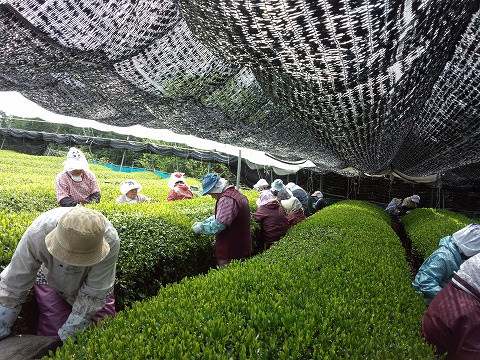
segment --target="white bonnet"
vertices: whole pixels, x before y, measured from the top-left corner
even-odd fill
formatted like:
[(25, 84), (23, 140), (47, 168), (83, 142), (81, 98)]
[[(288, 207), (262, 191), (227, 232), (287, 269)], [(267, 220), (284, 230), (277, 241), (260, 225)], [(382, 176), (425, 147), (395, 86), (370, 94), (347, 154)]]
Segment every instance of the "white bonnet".
[(128, 179), (123, 182), (120, 188), (120, 192), (124, 195), (128, 193), (129, 191), (134, 189), (138, 189), (138, 191), (141, 191), (142, 187), (141, 185), (134, 180), (132, 179)]
[(186, 184), (186, 182), (183, 175), (185, 174), (180, 172), (175, 172), (173, 173), (172, 173), (169, 180), (168, 185), (169, 188), (172, 189), (174, 188), (176, 183), (180, 181)]
[(64, 166), (64, 170), (68, 171), (79, 170), (87, 170), (89, 169), (89, 165), (87, 161), (85, 156), (82, 151), (74, 147), (71, 147), (68, 152), (66, 158), (66, 159), (63, 164)]

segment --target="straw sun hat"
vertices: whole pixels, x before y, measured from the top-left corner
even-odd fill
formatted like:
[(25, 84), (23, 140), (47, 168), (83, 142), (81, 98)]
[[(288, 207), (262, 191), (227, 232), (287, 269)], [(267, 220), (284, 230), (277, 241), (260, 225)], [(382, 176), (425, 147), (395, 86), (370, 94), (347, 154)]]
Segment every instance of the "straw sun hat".
[(49, 233), (45, 239), (46, 246), (48, 250), (54, 257), (63, 262), (75, 266), (91, 266), (103, 260), (108, 254), (110, 250), (110, 246), (104, 238), (106, 225), (104, 217), (100, 212), (82, 207), (74, 207), (60, 218), (56, 228)]

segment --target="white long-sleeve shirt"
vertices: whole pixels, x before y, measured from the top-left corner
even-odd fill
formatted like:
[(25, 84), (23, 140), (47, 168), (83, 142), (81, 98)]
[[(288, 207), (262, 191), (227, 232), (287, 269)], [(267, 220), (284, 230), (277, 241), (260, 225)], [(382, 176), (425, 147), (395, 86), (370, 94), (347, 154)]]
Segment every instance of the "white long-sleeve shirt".
[(62, 262), (52, 256), (46, 247), (45, 236), (55, 228), (60, 218), (73, 208), (56, 208), (39, 215), (28, 228), (22, 237), (9, 264), (0, 275), (0, 305), (7, 308), (18, 309), (35, 282), (37, 271), (41, 268), (50, 286), (54, 287), (65, 300), (72, 305), (72, 314), (77, 315), (84, 319), (89, 319), (104, 306), (106, 297), (113, 287), (115, 279), (116, 263), (118, 257), (120, 242), (117, 232), (110, 222), (106, 219), (106, 229), (104, 237), (110, 246), (110, 252), (101, 262), (89, 267), (73, 266)]

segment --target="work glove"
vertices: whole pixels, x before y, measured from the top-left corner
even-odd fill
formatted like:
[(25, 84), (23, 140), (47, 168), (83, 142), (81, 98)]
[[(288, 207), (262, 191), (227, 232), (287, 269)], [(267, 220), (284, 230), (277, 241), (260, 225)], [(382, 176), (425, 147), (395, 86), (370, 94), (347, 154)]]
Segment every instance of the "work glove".
[(71, 313), (66, 321), (63, 325), (58, 331), (59, 336), (62, 341), (66, 341), (70, 337), (75, 337), (75, 332), (83, 329), (89, 326), (91, 322), (90, 320), (86, 319), (79, 315)]
[(195, 222), (192, 227), (192, 230), (197, 234), (199, 234), (203, 232), (203, 223), (201, 222)]
[(0, 340), (10, 335), (10, 330), (18, 315), (20, 311), (20, 309), (10, 308), (2, 306), (0, 306)]

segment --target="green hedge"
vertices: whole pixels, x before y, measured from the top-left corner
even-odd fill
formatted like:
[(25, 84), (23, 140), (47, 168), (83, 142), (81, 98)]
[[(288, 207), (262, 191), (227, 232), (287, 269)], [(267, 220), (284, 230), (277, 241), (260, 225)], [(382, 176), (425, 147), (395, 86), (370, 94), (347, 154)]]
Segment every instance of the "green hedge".
[(38, 213), (25, 212), (13, 213), (2, 209), (0, 212), (0, 272), (10, 261), (16, 248), (18, 242), (27, 228)]
[[(167, 187), (168, 179), (162, 179), (152, 173), (121, 174), (100, 166), (92, 166), (101, 186), (102, 198), (100, 203), (86, 206), (100, 211), (110, 220), (119, 233), (121, 243), (115, 288), (117, 308), (122, 309), (136, 301), (155, 295), (162, 285), (205, 272), (211, 267), (215, 266), (213, 248), (214, 236), (195, 235), (190, 229), (193, 222), (203, 220), (214, 213), (215, 200), (209, 196), (199, 197), (189, 200), (167, 202), (166, 198), (170, 189)], [(56, 175), (62, 168), (63, 158), (25, 155), (7, 151), (0, 151), (0, 167), (3, 175), (0, 191), (0, 268), (7, 265), (24, 231), (41, 212), (57, 207), (54, 191), (54, 180)], [(114, 201), (119, 195), (120, 180), (133, 176), (145, 187), (143, 193), (158, 200), (154, 203), (132, 204), (118, 204)], [(256, 191), (244, 191), (250, 202), (252, 214), (256, 209), (255, 200), (259, 197)], [(258, 225), (252, 220), (251, 233), (255, 234)], [(189, 183), (200, 185), (198, 181), (188, 178)]]
[(407, 235), (412, 241), (412, 248), (425, 258), (438, 249), (440, 239), (446, 236), (450, 235), (469, 224), (475, 222), (479, 223), (479, 219), (475, 219), (469, 218), (464, 215), (445, 210), (437, 210), (430, 208), (420, 208), (412, 211), (408, 214), (402, 217), (402, 221)]
[(57, 359), (75, 358), (82, 359), (247, 359), (308, 359), (312, 358), (397, 359), (415, 358), (435, 359), (432, 348), (425, 344), (420, 334), (420, 319), (424, 310), (423, 302), (410, 286), (411, 280), (403, 249), (381, 209), (363, 202), (347, 201), (330, 206), (291, 229), (285, 237), (263, 254), (242, 263), (235, 262), (229, 267), (167, 286), (153, 299), (140, 303), (110, 319), (102, 326), (94, 326), (78, 335), (76, 341), (69, 341), (53, 355)]

